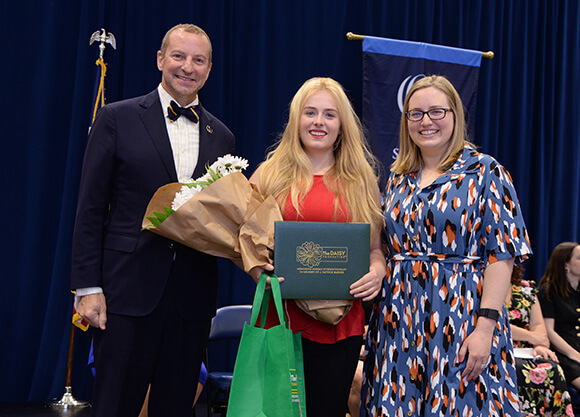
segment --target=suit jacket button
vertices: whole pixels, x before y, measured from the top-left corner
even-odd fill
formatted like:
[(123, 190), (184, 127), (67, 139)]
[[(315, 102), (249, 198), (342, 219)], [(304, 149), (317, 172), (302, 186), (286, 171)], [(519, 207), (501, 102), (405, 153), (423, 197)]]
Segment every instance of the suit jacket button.
[(174, 243), (170, 243), (168, 247), (169, 247), (170, 250), (173, 250), (174, 248)]

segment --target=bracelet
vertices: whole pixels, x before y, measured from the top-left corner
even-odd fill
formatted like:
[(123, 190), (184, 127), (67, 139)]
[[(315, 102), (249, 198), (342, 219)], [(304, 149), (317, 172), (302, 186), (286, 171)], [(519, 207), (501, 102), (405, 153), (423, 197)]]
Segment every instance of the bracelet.
[(479, 310), (478, 315), (480, 317), (484, 317), (497, 321), (499, 320), (499, 311), (494, 309), (483, 308)]

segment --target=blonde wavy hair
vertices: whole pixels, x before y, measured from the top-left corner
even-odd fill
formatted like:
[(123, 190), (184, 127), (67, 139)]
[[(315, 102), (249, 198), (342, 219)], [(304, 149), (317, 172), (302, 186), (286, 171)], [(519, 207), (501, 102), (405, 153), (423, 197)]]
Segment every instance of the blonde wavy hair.
[(377, 179), (379, 163), (370, 151), (363, 133), (362, 125), (341, 85), (331, 78), (316, 77), (308, 80), (301, 86), (291, 101), (288, 121), (282, 134), (261, 165), (260, 180), (260, 189), (275, 196), (283, 211), (289, 194), (292, 204), (300, 215), (301, 203), (313, 185), (313, 168), (301, 142), (299, 133), (300, 119), (307, 100), (315, 93), (322, 90), (328, 91), (336, 101), (338, 114), (341, 122), (340, 132), (334, 146), (335, 161), (333, 166), (323, 177), (324, 184), (334, 193), (334, 216), (341, 210), (339, 201), (342, 195), (349, 211), (350, 220), (354, 222), (367, 222), (371, 224), (371, 233), (374, 239), (374, 233), (382, 227), (383, 216), (377, 201), (378, 193)]
[(400, 128), (399, 153), (397, 158), (391, 167), (391, 171), (397, 174), (408, 174), (418, 171), (425, 165), (419, 148), (412, 140), (409, 133), (408, 122), (406, 118), (406, 114), (409, 110), (409, 102), (414, 93), (422, 89), (433, 87), (441, 91), (446, 95), (451, 111), (446, 117), (454, 117), (454, 127), (452, 135), (446, 151), (442, 157), (438, 167), (441, 171), (445, 171), (452, 167), (462, 153), (465, 144), (468, 144), (475, 148), (474, 144), (468, 142), (463, 104), (457, 91), (447, 78), (437, 75), (433, 75), (423, 78), (414, 83), (406, 96), (401, 117)]

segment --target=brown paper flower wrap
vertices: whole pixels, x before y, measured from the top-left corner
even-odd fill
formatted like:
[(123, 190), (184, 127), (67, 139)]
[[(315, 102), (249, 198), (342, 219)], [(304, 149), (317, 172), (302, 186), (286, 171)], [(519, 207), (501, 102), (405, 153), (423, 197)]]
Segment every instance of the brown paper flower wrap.
[(274, 222), (282, 219), (278, 205), (273, 197), (260, 192), (255, 185), (251, 184), (242, 173), (236, 172), (219, 179), (193, 197), (174, 212), (156, 228), (147, 217), (153, 217), (155, 212), (163, 212), (165, 207), (170, 207), (175, 196), (184, 184), (171, 183), (159, 188), (152, 198), (147, 208), (142, 224), (143, 228), (176, 241), (201, 252), (212, 255), (229, 259), (237, 263), (241, 261), (246, 272), (254, 267), (272, 263), (274, 243)]
[[(178, 183), (171, 183), (159, 188), (152, 198), (147, 208), (142, 224), (143, 228), (183, 244), (206, 254), (226, 258), (243, 265), (243, 269), (248, 272), (254, 267), (273, 263), (274, 237), (274, 222), (283, 220), (278, 204), (272, 196), (261, 193), (254, 184), (250, 184), (242, 173), (238, 172), (222, 177), (194, 196), (156, 227), (152, 223), (147, 217), (154, 217), (154, 212), (163, 212), (165, 207), (170, 207), (175, 196), (184, 184)], [(349, 312), (352, 306), (352, 300), (295, 300), (299, 308), (315, 319), (335, 325)]]
[(351, 309), (353, 304), (352, 300), (322, 299), (314, 299), (306, 300), (296, 299), (295, 302), (300, 309), (310, 316), (320, 321), (333, 325), (338, 324), (346, 315)]

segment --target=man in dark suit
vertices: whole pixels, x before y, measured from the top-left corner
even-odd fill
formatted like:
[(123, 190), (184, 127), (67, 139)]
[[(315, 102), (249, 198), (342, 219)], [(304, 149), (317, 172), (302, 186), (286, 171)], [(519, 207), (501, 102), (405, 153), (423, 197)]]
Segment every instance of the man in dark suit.
[(209, 77), (212, 56), (211, 43), (206, 33), (196, 25), (178, 25), (167, 32), (156, 56), (162, 80), (157, 89), (147, 95), (111, 104), (101, 109), (91, 129), (83, 165), (73, 245), (72, 289), (76, 291), (75, 300), (79, 314), (95, 327), (94, 338), (96, 377), (93, 398), (93, 416), (127, 417), (138, 416), (150, 383), (149, 416), (190, 416), (203, 354), (216, 306), (218, 279), (216, 259), (147, 231), (141, 231), (142, 219), (149, 201), (156, 190), (164, 184), (196, 178), (204, 173), (206, 163), (212, 163), (220, 156), (234, 152), (234, 137), (227, 127), (201, 106), (197, 94)]

